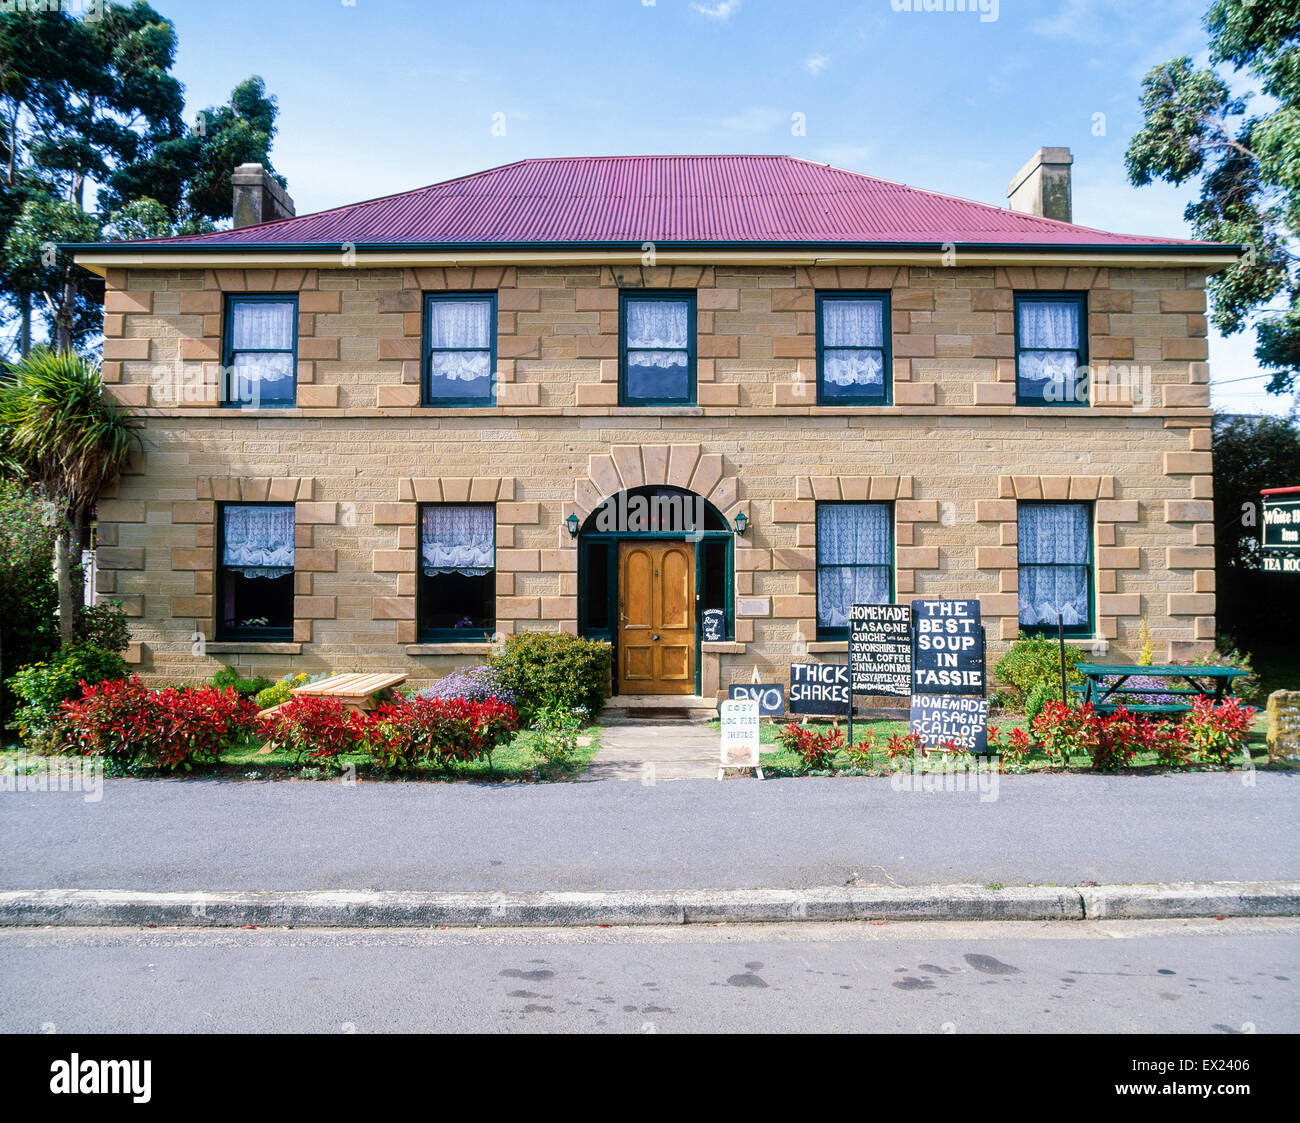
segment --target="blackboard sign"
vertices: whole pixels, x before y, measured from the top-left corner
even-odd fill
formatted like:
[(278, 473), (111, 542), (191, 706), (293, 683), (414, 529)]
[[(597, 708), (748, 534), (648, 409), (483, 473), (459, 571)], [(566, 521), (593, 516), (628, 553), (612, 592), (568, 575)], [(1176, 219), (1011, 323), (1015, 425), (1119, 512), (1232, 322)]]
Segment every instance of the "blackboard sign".
[(1300, 550), (1300, 496), (1263, 496), (1263, 524), (1262, 545), (1265, 549)]
[(988, 704), (987, 699), (944, 695), (913, 695), (911, 705), (911, 729), (928, 748), (936, 748), (947, 742), (954, 742), (974, 754), (987, 754)]
[(983, 637), (980, 622), (980, 605), (978, 600), (912, 600), (914, 643), (912, 661), (912, 694), (951, 694), (984, 696), (986, 692)]
[(710, 609), (704, 611), (702, 615), (702, 639), (706, 642), (720, 642), (726, 640), (726, 631), (725, 612), (720, 609)]
[(848, 657), (853, 693), (906, 697), (911, 694), (911, 610), (906, 604), (851, 605), (849, 616)]
[(843, 716), (849, 713), (849, 674), (847, 664), (792, 664), (790, 670), (789, 712), (793, 714)]
[(739, 683), (729, 685), (729, 699), (734, 700), (753, 700), (758, 702), (760, 716), (767, 717), (779, 716), (785, 712), (785, 687), (781, 684)]

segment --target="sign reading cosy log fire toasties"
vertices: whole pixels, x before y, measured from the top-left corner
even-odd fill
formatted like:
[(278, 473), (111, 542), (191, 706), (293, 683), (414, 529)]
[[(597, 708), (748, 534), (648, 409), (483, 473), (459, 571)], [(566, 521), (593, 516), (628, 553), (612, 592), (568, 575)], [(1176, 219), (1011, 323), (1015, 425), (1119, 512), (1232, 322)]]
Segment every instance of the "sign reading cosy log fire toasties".
[(951, 694), (984, 696), (986, 692), (983, 634), (980, 619), (979, 600), (912, 600), (913, 631), (912, 694)]

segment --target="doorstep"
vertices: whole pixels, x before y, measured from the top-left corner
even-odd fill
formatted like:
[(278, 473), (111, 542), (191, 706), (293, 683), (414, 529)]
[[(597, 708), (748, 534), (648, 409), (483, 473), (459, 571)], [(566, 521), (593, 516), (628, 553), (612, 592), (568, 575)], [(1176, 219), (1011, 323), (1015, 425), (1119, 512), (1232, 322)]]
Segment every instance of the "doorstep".
[(596, 719), (600, 725), (685, 723), (701, 724), (717, 718), (718, 704), (716, 699), (692, 695), (615, 695), (608, 699)]

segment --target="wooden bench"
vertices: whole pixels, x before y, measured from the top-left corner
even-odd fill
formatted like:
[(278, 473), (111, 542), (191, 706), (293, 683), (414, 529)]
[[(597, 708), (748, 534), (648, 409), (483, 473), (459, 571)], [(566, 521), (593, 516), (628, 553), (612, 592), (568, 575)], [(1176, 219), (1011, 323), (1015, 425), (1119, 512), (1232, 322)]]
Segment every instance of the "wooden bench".
[[(1176, 702), (1154, 703), (1132, 702), (1120, 699), (1168, 696), (1185, 697), (1208, 696), (1217, 703), (1232, 695), (1234, 681), (1247, 673), (1237, 668), (1219, 666), (1080, 664), (1076, 667), (1085, 677), (1085, 684), (1070, 687), (1099, 713), (1110, 713), (1121, 707), (1132, 713), (1184, 714), (1191, 711), (1192, 705)], [(1171, 683), (1187, 683), (1183, 686), (1138, 687), (1125, 685), (1129, 679), (1137, 676), (1167, 680)]]

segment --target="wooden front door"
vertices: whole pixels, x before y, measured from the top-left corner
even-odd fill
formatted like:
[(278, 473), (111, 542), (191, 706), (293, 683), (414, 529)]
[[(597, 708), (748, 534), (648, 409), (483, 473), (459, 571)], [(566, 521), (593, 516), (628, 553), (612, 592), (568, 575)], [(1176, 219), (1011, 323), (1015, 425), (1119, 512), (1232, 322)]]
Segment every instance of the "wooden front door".
[(693, 694), (695, 687), (695, 545), (683, 542), (623, 542), (619, 544), (619, 692), (626, 694)]

